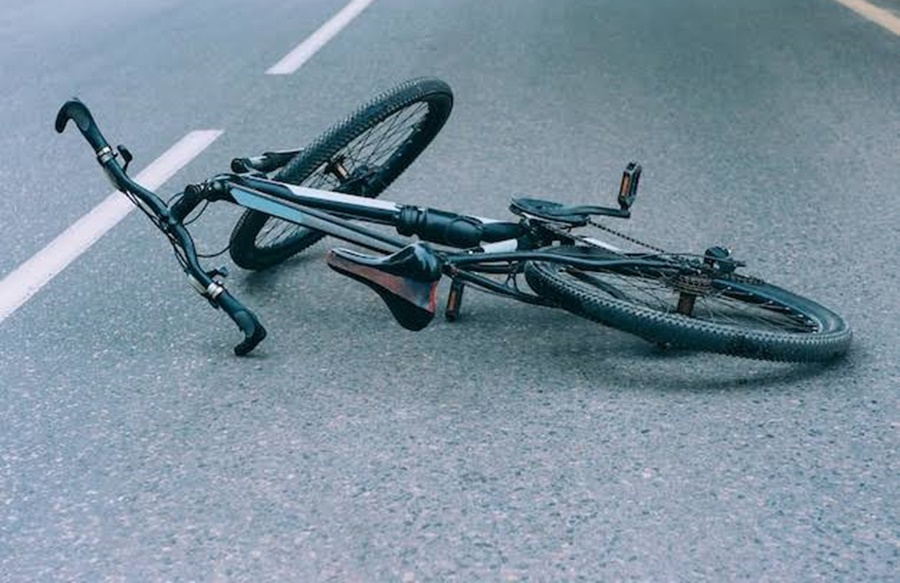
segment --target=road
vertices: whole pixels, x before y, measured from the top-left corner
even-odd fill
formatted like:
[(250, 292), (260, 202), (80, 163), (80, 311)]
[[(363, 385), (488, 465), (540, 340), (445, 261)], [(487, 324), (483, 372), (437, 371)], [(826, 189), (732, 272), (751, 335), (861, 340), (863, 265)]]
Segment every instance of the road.
[[(454, 114), (435, 142), (385, 197), (502, 218), (510, 196), (526, 194), (576, 202), (613, 190), (626, 161), (639, 159), (646, 169), (629, 233), (681, 250), (725, 244), (749, 261), (754, 272), (836, 308), (855, 328), (850, 357), (825, 367), (769, 364), (717, 356), (663, 352), (636, 339), (563, 314), (469, 294), (462, 320), (410, 334), (394, 324), (373, 293), (324, 268), (325, 243), (270, 274), (234, 271), (228, 286), (263, 318), (271, 335), (250, 359), (230, 355), (238, 331), (189, 290), (163, 241), (139, 214), (131, 214), (0, 325), (0, 581), (207, 580), (257, 581), (896, 580), (900, 555), (898, 314), (900, 38), (830, 0), (669, 1), (583, 0), (377, 0), (293, 75), (265, 75), (266, 70), (344, 6), (343, 0), (69, 2), (36, 0), (0, 14), (0, 128), (0, 250), (0, 277), (13, 271), (106, 197), (110, 189), (80, 137), (51, 130), (59, 104), (76, 94), (90, 105), (110, 142), (127, 144), (143, 168), (191, 130), (224, 132), (165, 185), (168, 192), (227, 168), (230, 157), (302, 145), (375, 92), (418, 74), (444, 78), (457, 94)], [(213, 252), (225, 244), (236, 210), (215, 207), (198, 228), (200, 246)]]

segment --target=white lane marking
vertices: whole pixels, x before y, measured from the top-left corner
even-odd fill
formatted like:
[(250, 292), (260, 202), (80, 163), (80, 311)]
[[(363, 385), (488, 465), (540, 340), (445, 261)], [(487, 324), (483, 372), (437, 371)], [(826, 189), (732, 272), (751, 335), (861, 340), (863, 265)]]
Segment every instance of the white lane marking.
[(293, 73), (298, 69), (371, 4), (374, 0), (353, 0), (338, 13), (278, 62), (265, 72), (270, 75), (288, 75)]
[[(45, 247), (0, 281), (0, 323), (12, 314), (54, 277), (89, 248), (135, 208), (120, 192), (114, 191), (102, 202), (68, 228)], [(219, 130), (202, 130), (189, 133), (143, 170), (134, 180), (150, 190), (157, 189), (216, 140), (223, 132)]]
[(900, 37), (900, 18), (888, 10), (873, 5), (863, 0), (833, 0), (846, 7)]

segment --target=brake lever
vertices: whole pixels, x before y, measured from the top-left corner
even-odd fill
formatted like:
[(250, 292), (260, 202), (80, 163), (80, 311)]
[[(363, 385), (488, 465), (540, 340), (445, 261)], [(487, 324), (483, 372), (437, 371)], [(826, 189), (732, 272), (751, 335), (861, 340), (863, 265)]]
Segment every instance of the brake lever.
[(131, 152), (125, 146), (121, 144), (117, 146), (117, 150), (124, 160), (124, 164), (122, 168), (123, 172), (127, 172), (128, 168), (130, 164), (134, 158)]

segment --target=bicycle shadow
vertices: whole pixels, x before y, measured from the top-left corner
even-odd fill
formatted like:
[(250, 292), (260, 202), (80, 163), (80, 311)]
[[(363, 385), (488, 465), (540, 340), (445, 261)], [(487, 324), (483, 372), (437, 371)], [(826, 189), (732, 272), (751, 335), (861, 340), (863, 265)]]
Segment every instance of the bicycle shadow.
[[(607, 386), (666, 392), (688, 392), (755, 391), (807, 384), (820, 377), (853, 375), (858, 365), (855, 352), (834, 361), (818, 363), (792, 363), (763, 361), (737, 357), (661, 347), (620, 331), (552, 309), (530, 309), (526, 318), (520, 310), (507, 309), (498, 304), (478, 311), (477, 320), (467, 323), (480, 328), (479, 336), (489, 337), (514, 331), (526, 340), (517, 345), (517, 353), (511, 362), (520, 367), (538, 367), (549, 377), (560, 378), (573, 373), (589, 378), (596, 378)], [(517, 314), (527, 323), (517, 326), (509, 323)], [(479, 355), (488, 358), (483, 349)], [(468, 324), (462, 321), (453, 327)]]
[(808, 384), (815, 387), (814, 379), (832, 375), (839, 371), (845, 374), (849, 361), (845, 359), (822, 363), (798, 363), (761, 361), (725, 355), (699, 353), (686, 350), (665, 349), (648, 344), (642, 345), (638, 344), (622, 348), (619, 357), (626, 356), (631, 363), (639, 361), (641, 365), (637, 371), (631, 366), (606, 367), (596, 370), (612, 383), (627, 386), (638, 385), (661, 392), (703, 393), (770, 390)]
[[(605, 387), (666, 392), (758, 391), (807, 383), (818, 377), (846, 371), (850, 357), (830, 363), (778, 363), (658, 347), (634, 336), (594, 323), (559, 310), (527, 306), (489, 295), (473, 294), (466, 299), (460, 320), (451, 323), (444, 320), (441, 308), (432, 323), (424, 332), (412, 333), (397, 326), (380, 300), (367, 288), (348, 282), (324, 267), (322, 260), (329, 247), (321, 245), (275, 269), (242, 273), (239, 280), (242, 291), (252, 303), (271, 315), (272, 325), (310, 334), (320, 329), (329, 331), (329, 344), (336, 353), (364, 350), (389, 351), (393, 358), (407, 359), (411, 362), (396, 362), (397, 366), (412, 367), (415, 359), (426, 353), (434, 366), (453, 367), (514, 368), (532, 378), (546, 377), (548, 390), (560, 390), (573, 375), (602, 383)], [(304, 297), (307, 287), (320, 289), (324, 281), (335, 292), (327, 296), (314, 293)], [(275, 346), (260, 356), (267, 360), (277, 358)], [(442, 284), (438, 298), (447, 298), (446, 286)], [(366, 344), (370, 338), (378, 338), (374, 345)]]
[(295, 256), (272, 268), (266, 269), (260, 271), (240, 270), (237, 280), (244, 291), (255, 299), (264, 300), (271, 291), (294, 281), (309, 269), (325, 267), (324, 261), (325, 249), (317, 247)]

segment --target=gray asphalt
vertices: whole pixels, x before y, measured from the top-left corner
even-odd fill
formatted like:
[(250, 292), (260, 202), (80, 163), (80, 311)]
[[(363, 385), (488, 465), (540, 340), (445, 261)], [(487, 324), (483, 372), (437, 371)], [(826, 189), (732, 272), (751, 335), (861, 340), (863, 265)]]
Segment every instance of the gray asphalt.
[[(223, 129), (224, 135), (167, 185), (168, 191), (227, 168), (230, 157), (301, 145), (375, 92), (416, 74), (442, 77), (456, 92), (456, 109), (441, 136), (385, 197), (502, 218), (510, 196), (526, 194), (582, 203), (614, 189), (625, 162), (637, 158), (646, 170), (629, 232), (674, 249), (696, 250), (723, 243), (749, 262), (753, 272), (833, 306), (853, 325), (856, 343), (848, 359), (825, 366), (778, 365), (696, 354), (662, 352), (632, 337), (556, 312), (469, 294), (462, 321), (410, 334), (395, 324), (373, 294), (324, 268), (325, 243), (273, 273), (234, 272), (229, 287), (261, 316), (271, 334), (252, 359), (230, 356), (238, 332), (187, 288), (162, 239), (137, 215), (130, 216), (0, 326), (0, 581), (195, 580), (304, 581), (896, 580), (900, 555), (898, 314), (900, 39), (829, 0), (683, 1), (379, 0), (293, 76), (267, 77), (263, 72), (343, 5), (342, 1), (154, 1), (71, 3), (43, 0), (18, 4), (0, 14), (0, 128), (0, 275), (10, 272), (107, 195), (109, 187), (77, 134), (55, 135), (51, 123), (61, 102), (77, 94), (89, 104), (110, 141), (127, 143), (143, 167), (191, 129)], [(204, 250), (224, 245), (236, 210), (212, 209), (197, 232)]]

